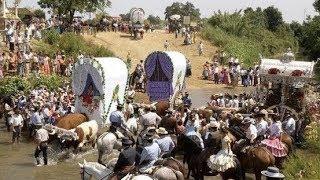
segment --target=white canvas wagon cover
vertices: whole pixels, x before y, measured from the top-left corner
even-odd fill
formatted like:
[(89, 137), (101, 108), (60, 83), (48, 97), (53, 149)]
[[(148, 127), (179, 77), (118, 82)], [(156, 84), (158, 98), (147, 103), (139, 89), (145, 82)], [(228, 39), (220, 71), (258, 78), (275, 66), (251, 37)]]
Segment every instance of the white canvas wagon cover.
[(120, 59), (112, 57), (107, 57), (105, 58), (88, 58), (80, 59), (75, 63), (73, 72), (72, 77), (72, 81), (73, 91), (75, 95), (75, 106), (76, 112), (84, 113), (90, 118), (98, 121), (99, 125), (104, 125), (109, 123), (109, 118), (110, 112), (114, 111), (118, 103), (123, 103), (128, 74), (127, 65)]

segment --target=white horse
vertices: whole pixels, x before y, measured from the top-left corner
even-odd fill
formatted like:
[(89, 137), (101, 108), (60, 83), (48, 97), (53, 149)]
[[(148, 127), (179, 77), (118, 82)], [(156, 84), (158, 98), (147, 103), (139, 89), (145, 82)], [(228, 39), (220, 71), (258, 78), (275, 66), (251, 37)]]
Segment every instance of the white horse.
[[(86, 162), (86, 160), (85, 159), (83, 164), (79, 163), (79, 165), (81, 169), (81, 180), (90, 180), (92, 177), (98, 180), (107, 180), (112, 176), (113, 172), (112, 168), (108, 168), (98, 163), (94, 162)], [(136, 176), (132, 174), (129, 174), (120, 180), (152, 180), (154, 179), (147, 175), (138, 175)]]
[(89, 180), (93, 177), (98, 180), (108, 180), (113, 173), (113, 170), (106, 167), (98, 163), (94, 162), (86, 162), (86, 160), (85, 159), (83, 164), (79, 163), (79, 165), (81, 169), (80, 174), (81, 172), (81, 180)]
[[(102, 157), (105, 153), (107, 154), (111, 154), (114, 148), (115, 149), (120, 149), (122, 145), (122, 143), (118, 141), (116, 136), (114, 133), (108, 132), (106, 132), (99, 136), (99, 137), (97, 141), (98, 154), (98, 161), (100, 164), (104, 164), (102, 162)], [(122, 138), (124, 136), (117, 132), (118, 138)]]

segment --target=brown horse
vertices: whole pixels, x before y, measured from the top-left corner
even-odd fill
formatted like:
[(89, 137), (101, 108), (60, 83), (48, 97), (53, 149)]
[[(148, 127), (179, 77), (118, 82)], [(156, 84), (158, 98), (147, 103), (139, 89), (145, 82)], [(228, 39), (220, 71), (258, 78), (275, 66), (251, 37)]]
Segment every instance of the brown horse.
[(185, 169), (183, 165), (177, 160), (171, 157), (169, 158), (167, 158), (162, 160), (158, 160), (154, 165), (156, 166), (158, 165), (168, 167), (177, 171), (180, 171), (183, 175), (185, 178)]
[[(249, 172), (252, 173), (252, 171), (255, 175), (256, 180), (261, 180), (261, 171), (262, 171), (268, 168), (266, 167), (273, 166), (275, 163), (275, 158), (272, 154), (267, 148), (259, 146), (250, 147), (244, 154), (239, 147), (234, 146), (233, 148), (234, 150), (233, 151), (236, 155), (240, 163), (243, 170), (242, 173), (244, 180), (245, 178), (245, 172)], [(228, 131), (238, 140), (245, 138), (241, 136), (231, 129)]]
[(177, 122), (176, 118), (172, 117), (163, 117), (159, 125), (159, 127), (164, 127), (169, 133), (170, 134), (174, 134), (175, 130), (177, 126)]
[(156, 108), (156, 113), (160, 116), (162, 117), (166, 115), (166, 109), (167, 111), (170, 107), (170, 105), (169, 101), (159, 101), (155, 104)]

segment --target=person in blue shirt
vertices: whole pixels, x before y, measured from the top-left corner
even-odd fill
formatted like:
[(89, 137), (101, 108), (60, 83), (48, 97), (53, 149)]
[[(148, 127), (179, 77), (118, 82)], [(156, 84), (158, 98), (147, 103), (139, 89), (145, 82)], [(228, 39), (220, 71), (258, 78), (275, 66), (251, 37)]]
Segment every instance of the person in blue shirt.
[(184, 106), (189, 107), (191, 107), (192, 103), (190, 96), (189, 98), (189, 94), (190, 93), (186, 92), (182, 99)]

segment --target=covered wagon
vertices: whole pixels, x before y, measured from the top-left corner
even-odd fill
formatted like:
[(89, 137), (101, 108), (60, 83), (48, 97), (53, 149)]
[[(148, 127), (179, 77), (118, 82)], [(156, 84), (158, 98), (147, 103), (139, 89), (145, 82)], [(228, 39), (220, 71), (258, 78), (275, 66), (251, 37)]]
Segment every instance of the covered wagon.
[(110, 57), (105, 58), (88, 58), (80, 59), (74, 64), (74, 68), (72, 76), (72, 81), (73, 91), (75, 95), (75, 111), (79, 113), (83, 113), (87, 115), (91, 119), (97, 120), (97, 121), (100, 126), (105, 125), (109, 123), (109, 119), (110, 113), (116, 109), (117, 104), (124, 102), (124, 97), (128, 75), (128, 71), (125, 63), (121, 59)]
[(148, 95), (151, 102), (160, 101), (168, 101), (173, 102), (174, 99), (177, 93), (184, 89), (184, 85), (185, 77), (187, 62), (186, 57), (182, 54), (178, 52), (166, 51), (168, 52), (162, 52), (156, 51), (158, 52), (154, 52), (148, 56), (145, 62), (146, 82), (146, 90)]
[(282, 115), (288, 111), (297, 116), (298, 113), (305, 111), (305, 89), (306, 85), (313, 81), (314, 73), (314, 67), (316, 62), (299, 61), (295, 60), (293, 53), (290, 50), (286, 53), (285, 53), (281, 59), (261, 59), (260, 70), (260, 75), (261, 83), (267, 87), (268, 91), (265, 98), (263, 98), (266, 106), (278, 113), (281, 113)]

